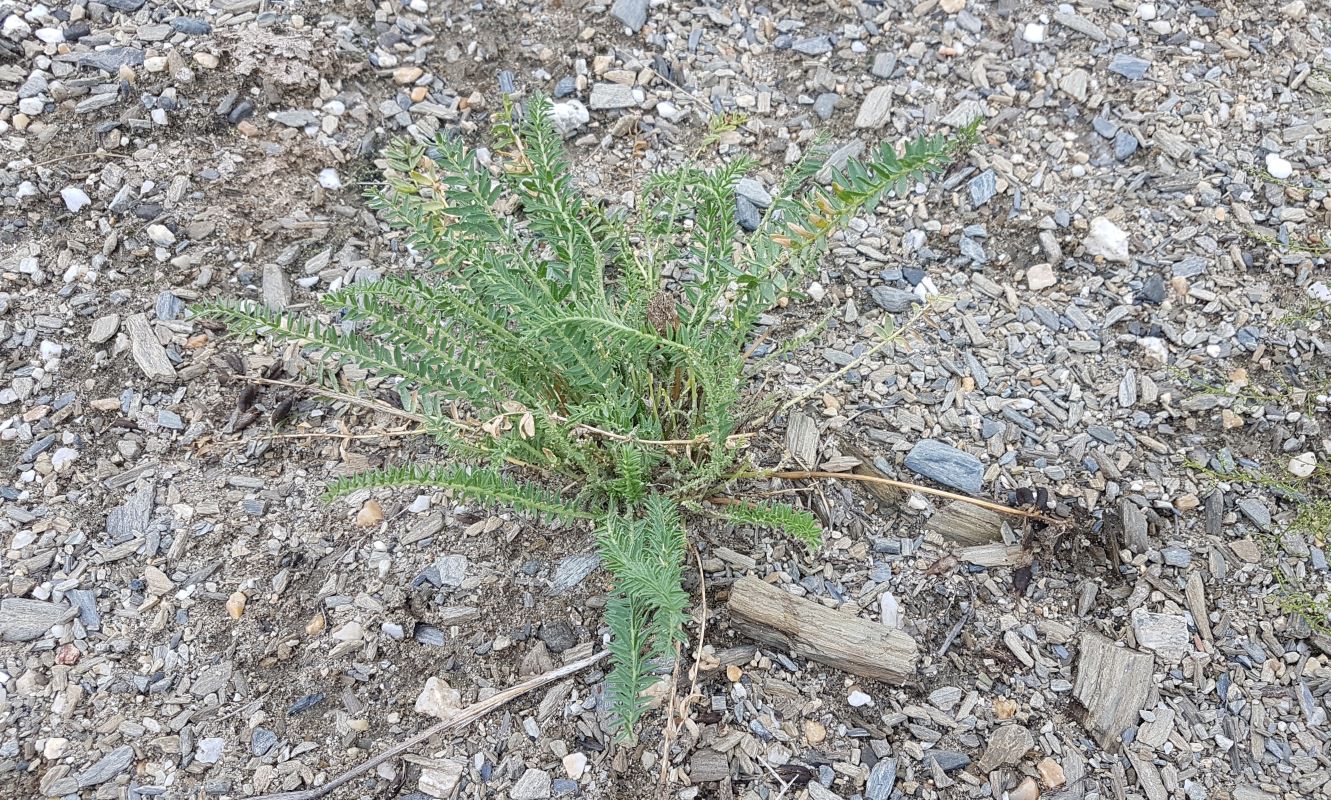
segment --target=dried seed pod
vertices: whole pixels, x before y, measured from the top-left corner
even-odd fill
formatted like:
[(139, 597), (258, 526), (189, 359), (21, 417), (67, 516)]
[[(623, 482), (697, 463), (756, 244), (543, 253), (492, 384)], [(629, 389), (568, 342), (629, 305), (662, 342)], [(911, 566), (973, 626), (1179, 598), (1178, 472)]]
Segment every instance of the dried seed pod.
[(238, 414), (243, 414), (251, 409), (258, 395), (258, 386), (254, 384), (247, 384), (240, 392), (237, 399), (236, 410)]
[(284, 372), (285, 366), (283, 360), (279, 359), (273, 362), (264, 370), (263, 375), (264, 379), (273, 380), (279, 378)]
[(294, 406), (294, 398), (288, 396), (281, 401), (273, 411), (271, 415), (271, 423), (275, 425), (279, 424), (289, 416)]
[(232, 374), (238, 376), (243, 375), (245, 371), (245, 366), (243, 361), (239, 355), (229, 352), (225, 352), (220, 355), (220, 357)]
[(231, 433), (238, 433), (242, 431), (259, 419), (260, 415), (258, 411), (252, 410), (238, 416), (231, 428)]

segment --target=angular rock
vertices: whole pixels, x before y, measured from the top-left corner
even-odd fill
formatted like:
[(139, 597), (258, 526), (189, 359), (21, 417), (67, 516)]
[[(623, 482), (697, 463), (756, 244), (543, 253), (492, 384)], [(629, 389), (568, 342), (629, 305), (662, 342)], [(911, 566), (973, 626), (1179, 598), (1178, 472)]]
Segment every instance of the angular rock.
[(426, 682), (415, 703), (414, 708), (415, 712), (443, 719), (450, 718), (461, 709), (461, 695), (459, 691), (451, 687), (447, 682), (440, 678), (432, 676)]
[(1186, 618), (1182, 615), (1153, 613), (1141, 608), (1133, 609), (1131, 616), (1134, 635), (1139, 646), (1157, 653), (1166, 663), (1173, 664), (1178, 663), (1188, 651), (1190, 640)]
[(978, 494), (981, 490), (983, 475), (983, 465), (977, 457), (937, 440), (926, 439), (917, 443), (907, 455), (904, 462), (905, 466), (916, 473), (968, 494)]
[(1111, 221), (1104, 217), (1096, 217), (1091, 220), (1088, 234), (1083, 240), (1083, 245), (1088, 255), (1093, 257), (1099, 256), (1110, 262), (1129, 263), (1129, 235)]
[(918, 296), (911, 292), (887, 286), (877, 286), (870, 289), (871, 297), (878, 306), (891, 313), (900, 313), (908, 310), (914, 305), (922, 302)]
[(639, 103), (632, 87), (614, 83), (595, 83), (592, 88), (589, 100), (589, 105), (592, 110), (604, 110), (636, 107)]
[(897, 760), (893, 758), (883, 758), (876, 763), (870, 771), (865, 791), (865, 800), (887, 800), (890, 796), (897, 777)]
[(134, 360), (148, 378), (167, 383), (174, 383), (177, 377), (175, 369), (167, 355), (165, 349), (158, 340), (146, 316), (140, 313), (132, 315), (126, 320), (125, 327), (130, 339), (131, 350)]
[(1000, 727), (991, 735), (985, 751), (977, 763), (977, 768), (982, 775), (1000, 766), (1012, 765), (1019, 762), (1025, 754), (1034, 747), (1034, 738), (1028, 729), (1016, 724), (1008, 724)]
[(284, 311), (290, 303), (292, 294), (291, 282), (282, 267), (275, 263), (264, 264), (262, 283), (262, 296), (264, 305), (269, 309), (275, 311)]
[(15, 642), (32, 641), (45, 635), (54, 625), (73, 619), (77, 614), (77, 610), (67, 605), (39, 600), (23, 598), (6, 598), (0, 601), (0, 640)]
[(648, 13), (648, 0), (615, 0), (610, 11), (611, 16), (635, 33), (639, 32), (646, 22)]
[(1145, 552), (1149, 547), (1147, 520), (1144, 511), (1135, 503), (1126, 499), (1120, 502), (1120, 508), (1124, 537), (1124, 543), (1133, 552), (1139, 554)]
[(972, 207), (977, 208), (989, 202), (995, 195), (997, 191), (996, 182), (996, 175), (992, 169), (986, 169), (968, 182), (968, 186)]
[(879, 86), (871, 90), (865, 97), (858, 112), (854, 125), (858, 128), (873, 129), (881, 127), (890, 120), (892, 105), (892, 88), (887, 86)]
[(1152, 63), (1145, 59), (1122, 53), (1115, 55), (1108, 66), (1109, 71), (1113, 72), (1133, 81), (1144, 78)]
[(1153, 680), (1154, 656), (1122, 647), (1098, 634), (1089, 632), (1082, 635), (1073, 694), (1086, 710), (1083, 725), (1104, 749), (1116, 752), (1125, 730), (1136, 723), (1149, 695)]
[(548, 113), (552, 123), (563, 136), (567, 137), (573, 134), (576, 130), (590, 121), (590, 114), (586, 107), (578, 100), (571, 99), (562, 102), (554, 103), (550, 106)]
[(418, 784), (418, 788), (420, 792), (431, 797), (443, 799), (451, 798), (466, 771), (466, 765), (463, 761), (456, 759), (444, 759), (422, 768)]
[(144, 483), (124, 504), (113, 509), (107, 516), (106, 531), (117, 541), (144, 534), (148, 528), (154, 504), (154, 490), (151, 484)]
[(124, 745), (109, 752), (98, 761), (77, 775), (76, 779), (79, 789), (91, 787), (104, 783), (124, 773), (134, 761), (134, 749), (129, 745)]
[(509, 791), (509, 799), (514, 800), (544, 800), (551, 796), (551, 776), (543, 770), (529, 768), (518, 779)]
[(594, 553), (576, 554), (564, 557), (557, 566), (549, 590), (550, 595), (560, 595), (570, 590), (580, 584), (600, 563), (600, 556)]

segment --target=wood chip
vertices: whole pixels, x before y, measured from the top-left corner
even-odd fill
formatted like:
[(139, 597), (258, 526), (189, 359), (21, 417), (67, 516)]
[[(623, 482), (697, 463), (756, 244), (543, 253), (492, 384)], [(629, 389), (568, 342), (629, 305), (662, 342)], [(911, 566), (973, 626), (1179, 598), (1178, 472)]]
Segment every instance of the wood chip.
[(738, 631), (757, 641), (862, 677), (878, 679), (900, 684), (914, 677), (918, 658), (916, 642), (905, 633), (802, 599), (753, 577), (744, 577), (734, 584), (729, 601), (729, 607)]

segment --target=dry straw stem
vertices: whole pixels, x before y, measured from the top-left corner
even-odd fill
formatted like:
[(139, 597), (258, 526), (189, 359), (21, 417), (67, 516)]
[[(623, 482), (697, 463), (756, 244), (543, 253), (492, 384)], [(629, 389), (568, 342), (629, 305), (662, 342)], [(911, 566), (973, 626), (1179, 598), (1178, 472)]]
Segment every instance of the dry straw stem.
[(1061, 526), (1063, 523), (1033, 511), (1005, 506), (1000, 504), (926, 486), (874, 476), (820, 471), (777, 471), (762, 473), (752, 477), (797, 480), (821, 478), (838, 480), (874, 483), (946, 498), (966, 503), (999, 513), (1031, 519), (1052, 526)]
[(542, 674), (471, 705), (437, 724), (380, 754), (344, 772), (322, 785), (308, 790), (253, 796), (247, 800), (316, 800), (386, 761), (402, 754), (418, 744), (438, 734), (457, 728), (461, 728), (501, 707), (511, 701), (545, 685), (573, 675), (600, 661), (609, 654), (605, 650)]
[[(432, 421), (425, 417), (390, 405), (322, 387), (307, 385), (285, 380), (245, 376), (245, 380), (255, 384), (279, 386), (294, 389), (340, 401), (362, 408), (425, 424)], [(572, 430), (622, 442), (652, 446), (679, 447), (703, 444), (711, 441), (710, 437), (702, 435), (687, 439), (671, 439), (665, 440), (643, 439), (616, 433), (588, 424), (574, 424)], [(469, 430), (480, 431), (483, 423), (475, 421), (444, 419), (434, 421), (442, 421), (451, 426)], [(726, 440), (727, 444), (743, 441), (758, 435), (758, 431), (730, 435)], [(429, 428), (417, 431), (394, 432), (390, 435), (405, 435), (412, 433), (430, 434)], [(567, 418), (552, 414), (549, 418), (556, 422), (570, 422)], [(526, 412), (511, 412), (499, 416), (519, 416)], [(345, 436), (331, 434), (326, 438), (349, 438)], [(371, 434), (364, 438), (380, 437), (386, 434)]]

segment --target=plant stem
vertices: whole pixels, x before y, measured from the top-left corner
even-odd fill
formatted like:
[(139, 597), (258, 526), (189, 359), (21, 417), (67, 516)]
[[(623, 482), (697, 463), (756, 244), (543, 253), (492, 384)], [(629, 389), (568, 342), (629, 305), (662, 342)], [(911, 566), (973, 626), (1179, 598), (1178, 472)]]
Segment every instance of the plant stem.
[(798, 480), (822, 478), (838, 480), (874, 483), (946, 498), (966, 503), (998, 513), (1035, 520), (1053, 526), (1062, 526), (1063, 522), (1055, 520), (1033, 511), (1005, 506), (1000, 504), (922, 485), (873, 476), (848, 473), (799, 470), (795, 471), (772, 471), (750, 474), (739, 475), (735, 477), (768, 478), (778, 478), (790, 480)]

